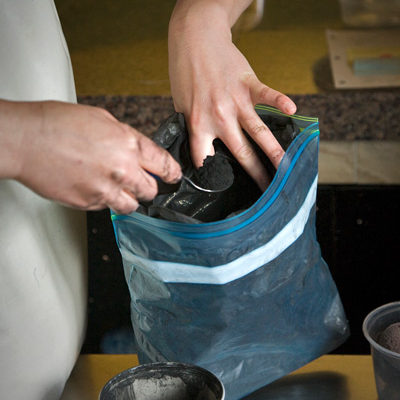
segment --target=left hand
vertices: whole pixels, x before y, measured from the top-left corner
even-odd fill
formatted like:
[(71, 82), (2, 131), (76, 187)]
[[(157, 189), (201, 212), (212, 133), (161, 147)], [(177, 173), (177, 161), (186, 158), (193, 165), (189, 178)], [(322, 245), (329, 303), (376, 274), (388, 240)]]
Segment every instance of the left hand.
[(267, 104), (275, 107), (287, 114), (293, 114), (296, 110), (295, 104), (285, 95), (261, 83), (246, 59), (232, 42), (229, 22), (224, 23), (223, 12), (219, 13), (220, 9), (204, 8), (202, 12), (193, 13), (184, 18), (171, 19), (169, 38), (169, 56), (171, 89), (176, 111), (184, 113), (188, 126), (192, 159), (197, 168), (201, 166), (207, 155), (214, 155), (214, 149), (212, 143), (215, 138), (221, 139), (242, 166), (263, 191), (268, 185), (269, 181), (266, 170), (243, 133), (242, 128), (250, 135), (270, 159), (276, 169), (285, 153), (274, 136), (255, 111), (254, 106), (259, 103)]

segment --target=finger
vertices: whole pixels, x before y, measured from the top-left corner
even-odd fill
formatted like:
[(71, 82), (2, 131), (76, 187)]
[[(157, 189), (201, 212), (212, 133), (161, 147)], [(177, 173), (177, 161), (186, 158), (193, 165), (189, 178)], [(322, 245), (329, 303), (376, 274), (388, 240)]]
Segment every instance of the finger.
[(191, 133), (189, 137), (190, 150), (193, 163), (196, 168), (200, 168), (203, 164), (207, 156), (212, 156), (215, 154), (215, 150), (213, 146), (213, 141), (216, 137), (209, 135), (202, 135)]
[(248, 133), (264, 152), (270, 160), (275, 168), (277, 169), (284, 155), (284, 150), (270, 130), (256, 113), (252, 107), (239, 116), (239, 121), (243, 129)]
[(254, 75), (249, 79), (249, 83), (250, 95), (254, 105), (259, 103), (268, 105), (272, 106), (289, 115), (296, 113), (296, 105), (289, 97), (278, 91), (269, 87), (258, 80), (258, 78)]
[(154, 178), (152, 178), (149, 174), (136, 165), (129, 170), (114, 170), (112, 174), (112, 178), (115, 184), (117, 184), (120, 188), (124, 190), (129, 194), (131, 194), (137, 199), (145, 201), (150, 201), (156, 196), (157, 192), (157, 184)]
[(118, 214), (128, 214), (134, 211), (138, 208), (138, 201), (130, 194), (123, 190), (121, 190), (116, 197), (116, 198), (111, 201), (107, 203), (107, 206)]
[[(170, 183), (176, 183), (181, 179), (182, 173), (179, 163), (164, 149), (159, 146), (152, 140), (140, 134), (137, 141), (137, 153), (139, 158), (138, 161), (141, 168), (154, 174), (161, 178), (164, 181)], [(148, 177), (152, 179), (154, 178)]]
[(231, 126), (229, 133), (223, 140), (225, 144), (231, 152), (232, 154), (245, 170), (253, 179), (263, 192), (266, 189), (270, 181), (269, 175), (264, 166), (258, 157), (253, 147), (244, 135), (239, 125)]
[(213, 156), (215, 153), (213, 141), (216, 137), (214, 133), (213, 125), (209, 118), (204, 118), (205, 112), (199, 113), (192, 111), (192, 113), (187, 115), (185, 113), (185, 118), (189, 135), (190, 152), (193, 163), (196, 168), (200, 168), (203, 164), (204, 161), (207, 156)]

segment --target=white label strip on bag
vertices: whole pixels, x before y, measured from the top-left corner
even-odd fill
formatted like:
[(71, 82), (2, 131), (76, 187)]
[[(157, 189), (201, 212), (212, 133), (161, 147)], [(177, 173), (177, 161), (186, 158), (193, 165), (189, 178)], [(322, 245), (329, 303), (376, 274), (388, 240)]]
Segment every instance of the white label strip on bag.
[(210, 267), (188, 264), (172, 262), (151, 260), (133, 254), (122, 248), (121, 252), (125, 262), (132, 264), (132, 268), (140, 268), (150, 273), (166, 283), (182, 283), (211, 284), (222, 285), (243, 277), (275, 259), (301, 236), (309, 217), (310, 212), (316, 200), (318, 174), (313, 182), (307, 195), (302, 205), (295, 216), (290, 220), (284, 228), (267, 243), (256, 249), (226, 264)]

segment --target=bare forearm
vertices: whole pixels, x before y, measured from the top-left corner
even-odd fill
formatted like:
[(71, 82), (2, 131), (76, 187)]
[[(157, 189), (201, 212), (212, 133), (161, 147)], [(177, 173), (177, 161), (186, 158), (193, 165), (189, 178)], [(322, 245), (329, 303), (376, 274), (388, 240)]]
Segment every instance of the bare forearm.
[(21, 167), (24, 146), (29, 146), (29, 143), (24, 143), (23, 138), (29, 129), (34, 129), (34, 124), (38, 123), (38, 119), (37, 114), (31, 112), (31, 108), (36, 106), (33, 103), (5, 101), (0, 99), (0, 179), (15, 179), (18, 177)]
[(170, 26), (170, 34), (174, 32), (185, 32), (196, 31), (210, 28), (211, 26), (215, 28), (222, 28), (229, 31), (234, 24), (243, 12), (252, 2), (252, 0), (178, 0), (171, 17)]

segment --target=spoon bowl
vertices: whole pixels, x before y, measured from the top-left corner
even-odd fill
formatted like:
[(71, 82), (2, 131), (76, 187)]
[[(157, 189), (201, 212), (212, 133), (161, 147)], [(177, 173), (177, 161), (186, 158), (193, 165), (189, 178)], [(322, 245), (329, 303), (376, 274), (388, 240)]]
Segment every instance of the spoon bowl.
[(191, 186), (200, 191), (211, 193), (217, 193), (222, 192), (228, 189), (233, 184), (231, 183), (221, 188), (215, 189), (208, 189), (200, 186), (194, 182), (188, 177), (184, 175), (182, 175), (182, 179), (189, 183)]

